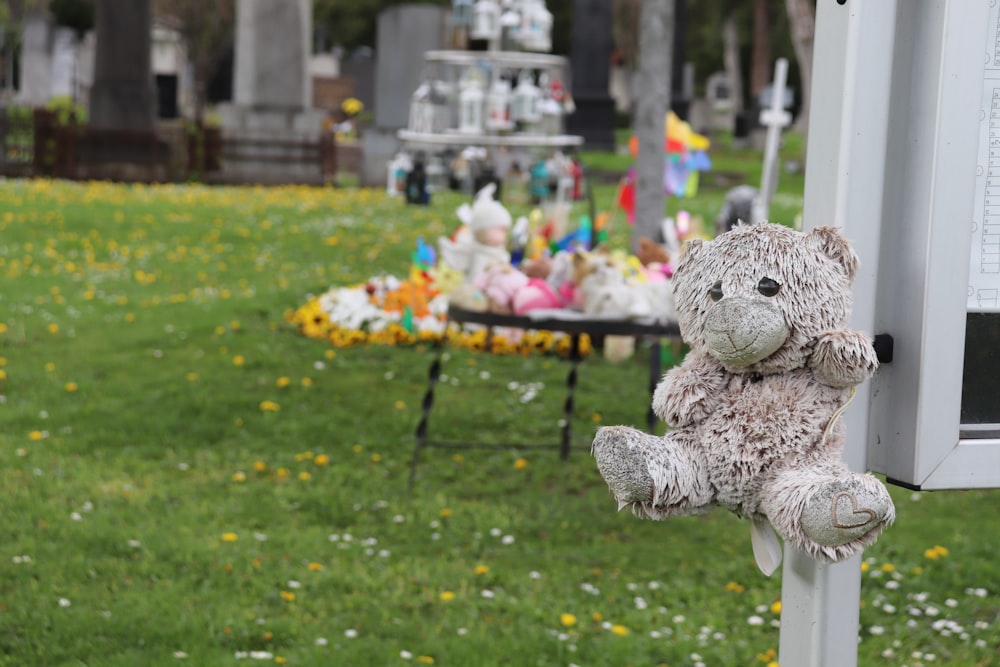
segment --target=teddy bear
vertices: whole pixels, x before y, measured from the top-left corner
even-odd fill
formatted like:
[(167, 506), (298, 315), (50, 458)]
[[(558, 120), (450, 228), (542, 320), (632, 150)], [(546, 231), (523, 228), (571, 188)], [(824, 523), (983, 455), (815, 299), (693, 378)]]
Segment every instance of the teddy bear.
[(598, 468), (620, 508), (629, 507), (636, 515), (656, 519), (701, 513), (719, 505), (750, 521), (753, 550), (760, 569), (769, 576), (781, 561), (781, 551), (774, 533), (819, 561), (830, 563), (850, 558), (875, 541), (896, 514), (886, 487), (874, 475), (851, 472), (843, 461), (844, 428), (839, 419), (860, 383), (874, 374), (878, 363), (870, 337), (846, 327), (851, 307), (851, 288), (859, 260), (849, 243), (835, 227), (818, 227), (805, 234), (778, 224), (763, 222), (737, 227), (711, 241), (689, 241), (680, 256), (672, 282), (680, 333), (691, 349), (681, 364), (666, 373), (654, 391), (653, 410), (670, 427), (662, 437), (622, 425), (598, 429), (592, 448)]

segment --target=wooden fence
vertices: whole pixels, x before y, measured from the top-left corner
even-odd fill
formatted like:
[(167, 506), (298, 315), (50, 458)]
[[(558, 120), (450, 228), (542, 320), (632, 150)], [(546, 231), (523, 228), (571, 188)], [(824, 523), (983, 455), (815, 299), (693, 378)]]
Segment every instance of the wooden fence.
[(188, 181), (193, 180), (234, 183), (256, 181), (250, 175), (242, 176), (239, 169), (225, 169), (244, 161), (268, 162), (280, 172), (281, 164), (287, 165), (290, 176), (284, 182), (328, 182), (337, 172), (337, 149), (332, 136), (325, 135), (317, 141), (288, 142), (280, 140), (226, 138), (218, 128), (163, 127), (153, 131), (141, 131), (95, 128), (78, 124), (72, 114), (22, 107), (0, 107), (0, 177), (48, 177), (78, 180), (95, 179), (148, 182)]

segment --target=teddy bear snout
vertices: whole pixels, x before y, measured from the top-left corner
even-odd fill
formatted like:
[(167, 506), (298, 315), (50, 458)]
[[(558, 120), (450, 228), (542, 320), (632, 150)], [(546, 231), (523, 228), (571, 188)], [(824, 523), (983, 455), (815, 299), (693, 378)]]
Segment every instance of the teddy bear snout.
[(771, 300), (733, 296), (724, 298), (716, 303), (708, 312), (705, 323), (705, 341), (710, 354), (724, 364), (737, 367), (746, 367), (768, 357), (780, 348), (790, 333), (783, 314)]

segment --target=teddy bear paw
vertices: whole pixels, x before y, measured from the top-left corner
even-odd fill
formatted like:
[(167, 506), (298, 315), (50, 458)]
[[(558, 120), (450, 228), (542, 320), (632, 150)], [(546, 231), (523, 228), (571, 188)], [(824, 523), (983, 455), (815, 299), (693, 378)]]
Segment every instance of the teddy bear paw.
[(818, 544), (829, 547), (837, 547), (867, 538), (873, 541), (885, 526), (894, 519), (894, 507), (888, 492), (879, 481), (868, 475), (851, 475), (834, 479), (822, 485), (808, 500), (801, 515), (801, 525), (804, 533)]
[(598, 469), (621, 508), (634, 503), (645, 503), (652, 500), (654, 493), (654, 481), (648, 466), (646, 439), (650, 436), (635, 429), (621, 426), (599, 428), (592, 446), (592, 453), (596, 460)]

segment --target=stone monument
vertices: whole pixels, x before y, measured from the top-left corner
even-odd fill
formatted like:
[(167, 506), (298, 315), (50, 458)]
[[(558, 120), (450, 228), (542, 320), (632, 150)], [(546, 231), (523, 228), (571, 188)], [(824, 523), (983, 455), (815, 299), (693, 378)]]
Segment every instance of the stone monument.
[(446, 9), (438, 6), (410, 4), (392, 7), (379, 14), (377, 25), (375, 74), (374, 127), (366, 128), (362, 136), (364, 154), (361, 177), (362, 185), (384, 185), (386, 181), (386, 165), (398, 150), (397, 131), (407, 127), (410, 95), (421, 84), (425, 51), (440, 49), (446, 45), (449, 32)]
[(28, 106), (44, 106), (51, 97), (52, 44), (54, 26), (53, 17), (48, 11), (36, 10), (25, 13), (22, 32), (22, 42), (20, 62), (20, 88), (17, 99), (18, 103)]
[(89, 123), (92, 127), (122, 130), (154, 131), (155, 126), (156, 97), (150, 63), (151, 43), (151, 17), (149, 0), (136, 0), (129, 2), (112, 2), (108, 0), (99, 0), (96, 4), (96, 47), (94, 80), (90, 93)]
[(615, 103), (609, 92), (609, 75), (612, 46), (612, 3), (607, 0), (574, 0), (571, 48), (572, 72), (572, 93), (576, 109), (567, 119), (567, 131), (572, 134), (583, 135), (588, 150), (615, 150)]
[(242, 149), (227, 155), (222, 167), (226, 180), (247, 180), (259, 182), (321, 182), (323, 177), (317, 154), (324, 113), (312, 107), (312, 87), (309, 73), (312, 37), (312, 3), (308, 0), (237, 0), (233, 104), (219, 106), (224, 137)]

